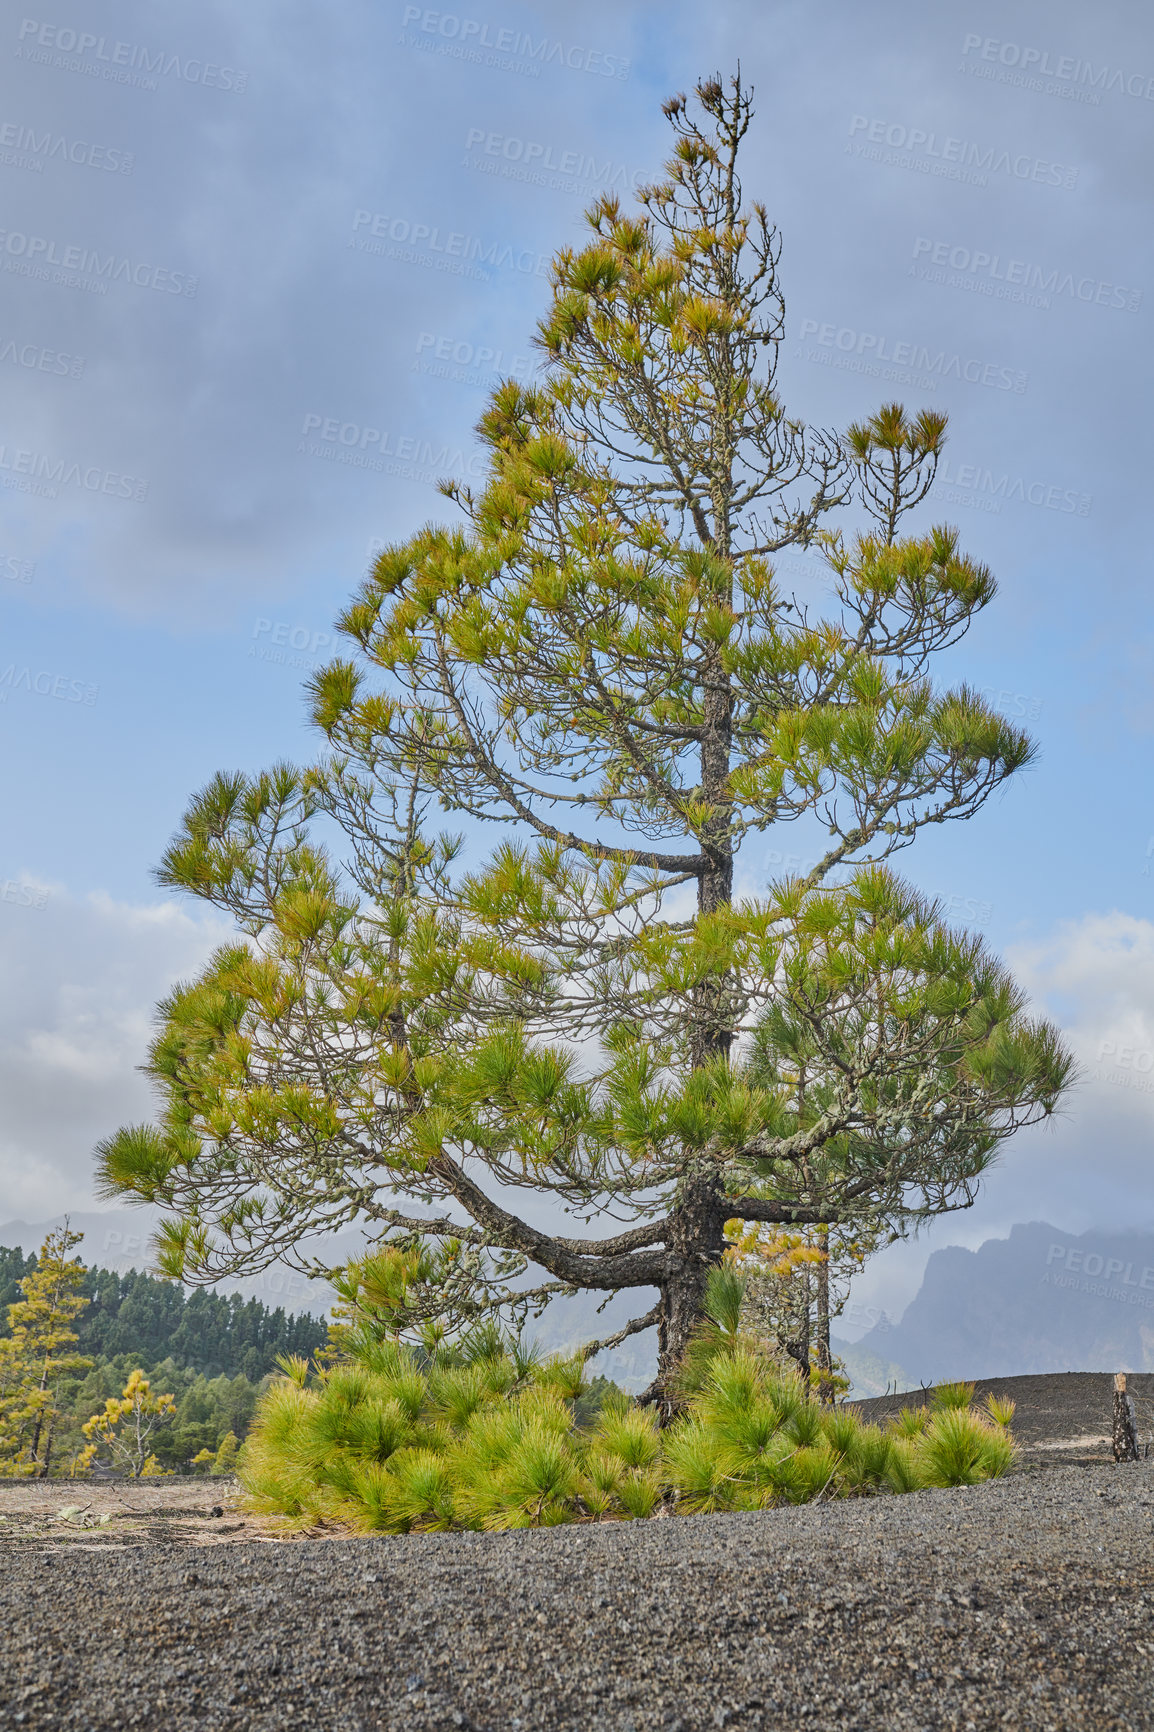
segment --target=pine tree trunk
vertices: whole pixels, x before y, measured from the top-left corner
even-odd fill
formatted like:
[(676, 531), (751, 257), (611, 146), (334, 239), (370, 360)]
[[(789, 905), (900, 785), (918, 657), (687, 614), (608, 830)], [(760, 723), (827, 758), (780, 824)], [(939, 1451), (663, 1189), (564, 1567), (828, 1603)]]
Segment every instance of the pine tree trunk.
[[(33, 1461), (38, 1463), (41, 1438), (47, 1410), (47, 1402), (38, 1406), (34, 1427), (30, 1453)], [(47, 1394), (49, 1383), (49, 1371), (50, 1359), (46, 1356), (37, 1393), (42, 1396)], [(40, 1478), (47, 1478), (45, 1471), (34, 1476)]]
[(50, 1475), (50, 1463), (54, 1438), (54, 1427), (55, 1413), (49, 1416), (49, 1422), (44, 1441), (44, 1455), (43, 1468), (39, 1477), (46, 1480)]
[(720, 1263), (724, 1249), (725, 1199), (718, 1186), (707, 1176), (689, 1182), (673, 1218), (673, 1228), (669, 1248), (675, 1269), (661, 1287), (658, 1376), (653, 1391), (666, 1418), (671, 1417), (677, 1405), (672, 1384), (689, 1341), (702, 1316), (705, 1292), (710, 1269)]
[(816, 1235), (824, 1260), (818, 1265), (816, 1277), (817, 1292), (816, 1351), (820, 1401), (827, 1405), (833, 1402), (832, 1357), (830, 1334), (829, 1241), (829, 1227), (819, 1227)]
[[(34, 1462), (38, 1462), (40, 1441), (43, 1423), (43, 1411), (39, 1411), (35, 1420), (30, 1449), (30, 1457)], [(41, 1474), (34, 1477), (43, 1477)]]
[(789, 1350), (796, 1363), (799, 1375), (804, 1383), (807, 1393), (810, 1387), (812, 1331), (812, 1306), (811, 1279), (808, 1265), (804, 1265), (800, 1277), (803, 1296), (799, 1333), (796, 1343), (791, 1345)]
[[(658, 1374), (653, 1390), (667, 1419), (676, 1404), (670, 1387), (691, 1336), (702, 1319), (709, 1270), (720, 1263), (724, 1252), (725, 1201), (720, 1186), (710, 1176), (699, 1176), (683, 1186), (668, 1247), (677, 1269), (661, 1286)], [(712, 914), (732, 906), (733, 878), (732, 797), (729, 788), (733, 721), (731, 681), (716, 646), (704, 656), (700, 766), (702, 799), (713, 809), (700, 834), (704, 865), (698, 880), (698, 914)], [(734, 1034), (729, 996), (724, 980), (706, 980), (694, 990), (694, 1023), (690, 1045), (691, 1065), (696, 1069), (729, 1056)], [(728, 554), (728, 513), (715, 502), (714, 538), (703, 536), (715, 553)], [(733, 587), (731, 574), (713, 589), (716, 601), (732, 607)]]

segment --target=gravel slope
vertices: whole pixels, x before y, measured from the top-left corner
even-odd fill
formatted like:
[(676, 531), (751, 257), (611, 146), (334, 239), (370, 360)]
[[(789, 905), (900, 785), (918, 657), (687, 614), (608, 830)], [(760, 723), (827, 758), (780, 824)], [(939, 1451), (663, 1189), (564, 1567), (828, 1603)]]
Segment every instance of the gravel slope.
[[(1067, 1455), (1085, 1459), (1097, 1454), (1112, 1460), (1113, 1376), (1109, 1373), (1069, 1372), (978, 1380), (975, 1385), (975, 1401), (979, 1406), (990, 1393), (1016, 1403), (1012, 1428), (1014, 1437), (1028, 1459), (1041, 1451), (1052, 1459)], [(1128, 1393), (1134, 1398), (1140, 1445), (1154, 1441), (1154, 1373), (1128, 1373)], [(907, 1405), (920, 1406), (927, 1398), (925, 1390), (872, 1398), (854, 1404), (868, 1420), (880, 1424)]]
[(641, 1728), (863, 1728), (1148, 1728), (1154, 1725), (1154, 1462), (1027, 1470), (982, 1487), (769, 1512), (491, 1535), (248, 1542), (205, 1548), (142, 1541), (137, 1546), (9, 1544), (0, 1559), (0, 1727), (223, 1729), (239, 1732), (473, 1728), (473, 1732), (641, 1732)]

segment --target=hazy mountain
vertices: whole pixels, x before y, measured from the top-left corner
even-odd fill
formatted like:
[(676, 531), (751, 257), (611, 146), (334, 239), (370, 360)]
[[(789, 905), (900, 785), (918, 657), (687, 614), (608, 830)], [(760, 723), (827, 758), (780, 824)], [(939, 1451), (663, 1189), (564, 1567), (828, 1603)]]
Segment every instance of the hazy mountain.
[(1008, 1238), (988, 1241), (975, 1251), (954, 1247), (936, 1251), (929, 1257), (921, 1288), (898, 1323), (881, 1322), (848, 1351), (847, 1366), (862, 1355), (902, 1373), (902, 1388), (943, 1380), (1065, 1371), (1154, 1371), (1154, 1234), (1093, 1230), (1078, 1236), (1038, 1222), (1013, 1227)]
[(831, 1348), (836, 1359), (840, 1360), (845, 1373), (851, 1380), (850, 1395), (862, 1398), (902, 1391), (909, 1387), (909, 1381), (902, 1367), (895, 1362), (867, 1348), (861, 1343), (851, 1343), (840, 1339), (831, 1332)]
[[(644, 1315), (657, 1300), (655, 1289), (630, 1289), (609, 1297), (599, 1292), (585, 1292), (553, 1300), (540, 1320), (529, 1320), (525, 1333), (536, 1340), (547, 1354), (568, 1352), (587, 1342), (610, 1336), (635, 1317)], [(621, 1345), (596, 1356), (591, 1363), (593, 1373), (606, 1376), (633, 1394), (650, 1384), (657, 1371), (657, 1332), (652, 1328), (627, 1338)]]

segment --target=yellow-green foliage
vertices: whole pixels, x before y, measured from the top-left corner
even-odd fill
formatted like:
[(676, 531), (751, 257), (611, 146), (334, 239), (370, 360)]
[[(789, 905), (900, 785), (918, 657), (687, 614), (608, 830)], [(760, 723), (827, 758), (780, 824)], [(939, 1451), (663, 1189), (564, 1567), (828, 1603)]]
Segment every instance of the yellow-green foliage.
[(238, 1465), (251, 1507), (308, 1528), (324, 1521), (363, 1531), (501, 1530), (585, 1521), (645, 1519), (661, 1508), (679, 1513), (749, 1510), (823, 1499), (973, 1483), (1007, 1472), (1016, 1452), (1004, 1420), (959, 1404), (956, 1395), (883, 1428), (866, 1423), (852, 1409), (820, 1406), (793, 1379), (784, 1379), (756, 1343), (731, 1332), (694, 1357), (683, 1415), (662, 1431), (653, 1410), (613, 1396), (587, 1426), (576, 1423), (575, 1404), (586, 1388), (580, 1360), (536, 1362), (487, 1347), (475, 1356), (429, 1353), (391, 1341), (357, 1345), (358, 1357), (309, 1371), (295, 1362), (263, 1398)]
[[(86, 1466), (103, 1447), (113, 1460), (128, 1470), (134, 1478), (160, 1476), (166, 1471), (149, 1448), (149, 1441), (159, 1424), (175, 1412), (174, 1397), (169, 1393), (153, 1394), (149, 1380), (138, 1367), (130, 1373), (121, 1397), (108, 1397), (103, 1412), (92, 1415), (81, 1430), (91, 1442), (78, 1460)], [(234, 1462), (237, 1441), (234, 1434), (230, 1434)]]
[(971, 1407), (975, 1385), (971, 1382), (952, 1382), (939, 1385), (931, 1393), (932, 1406), (939, 1410), (967, 1410)]
[(86, 1270), (79, 1259), (67, 1255), (84, 1235), (70, 1231), (67, 1225), (49, 1234), (39, 1252), (36, 1268), (20, 1281), (22, 1298), (8, 1307), (8, 1333), (0, 1339), (0, 1476), (48, 1476), (56, 1431), (64, 1416), (58, 1404), (59, 1383), (65, 1374), (89, 1369), (92, 1361), (71, 1351), (78, 1339), (73, 1324), (90, 1303), (80, 1290)]
[(1016, 1407), (1016, 1403), (1010, 1398), (1000, 1398), (991, 1392), (986, 1397), (986, 1409), (992, 1421), (1001, 1428), (1008, 1430), (1011, 1424)]
[(989, 1421), (980, 1413), (958, 1408), (944, 1408), (933, 1416), (915, 1447), (916, 1466), (923, 1484), (930, 1486), (972, 1485), (1006, 1472), (1013, 1462), (1015, 1447), (1005, 1429)]

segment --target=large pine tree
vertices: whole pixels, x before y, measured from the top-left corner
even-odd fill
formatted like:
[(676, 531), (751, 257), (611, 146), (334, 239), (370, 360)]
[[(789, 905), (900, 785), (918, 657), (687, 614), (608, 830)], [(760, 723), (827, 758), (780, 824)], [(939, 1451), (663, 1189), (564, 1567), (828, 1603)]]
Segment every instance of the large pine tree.
[[(481, 491), (446, 485), (460, 519), (385, 550), (340, 624), (354, 652), (313, 681), (314, 714), (332, 750), (315, 768), (219, 777), (193, 803), (160, 877), (234, 914), (240, 937), (167, 1001), (149, 1065), (165, 1099), (160, 1125), (124, 1129), (101, 1147), (105, 1185), (170, 1207), (162, 1259), (169, 1272), (200, 1280), (292, 1256), (305, 1232), (360, 1221), (391, 1248), (375, 1279), (397, 1319), (455, 1321), (563, 1291), (656, 1288), (659, 1302), (629, 1327), (659, 1326), (659, 1395), (699, 1317), (707, 1274), (724, 1252), (724, 1222), (898, 1221), (966, 1203), (1005, 1136), (1054, 1109), (1069, 1071), (1054, 1031), (1029, 1019), (1006, 971), (884, 864), (925, 826), (968, 817), (1032, 755), (1030, 741), (967, 688), (938, 689), (928, 666), (994, 597), (994, 581), (943, 526), (905, 535), (903, 518), (926, 497), (944, 440), (944, 417), (888, 406), (843, 436), (813, 434), (783, 408), (775, 378), (784, 317), (776, 236), (761, 205), (743, 206), (736, 161), (752, 115), (746, 91), (713, 80), (665, 107), (677, 140), (665, 177), (630, 215), (609, 197), (592, 209), (589, 244), (556, 256), (542, 386), (501, 385), (479, 425), (489, 470)], [(826, 841), (804, 876), (759, 883), (759, 839), (798, 820)], [(829, 579), (827, 603), (810, 607), (778, 582), (773, 558), (789, 546), (821, 547)], [(464, 840), (429, 832), (437, 805), (464, 821)], [(595, 1226), (589, 1235), (557, 1232), (561, 1206)], [(343, 864), (322, 839), (343, 832)]]

